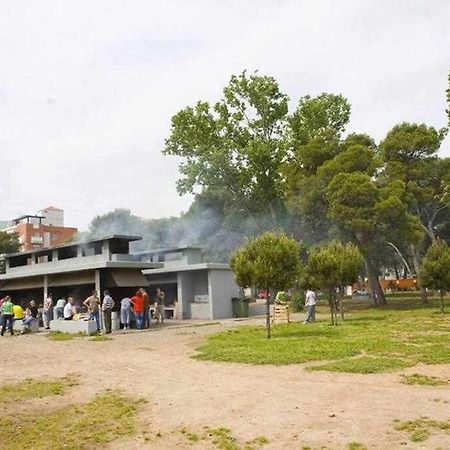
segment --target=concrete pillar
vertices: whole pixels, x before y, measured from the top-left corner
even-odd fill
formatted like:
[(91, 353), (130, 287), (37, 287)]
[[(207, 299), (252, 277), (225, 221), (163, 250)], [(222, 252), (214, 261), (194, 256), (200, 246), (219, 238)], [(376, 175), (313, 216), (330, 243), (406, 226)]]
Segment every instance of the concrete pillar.
[(52, 252), (52, 261), (57, 261), (58, 259), (58, 251), (57, 249), (53, 249)]
[(185, 311), (186, 305), (185, 301), (183, 299), (183, 273), (178, 271), (177, 276), (177, 301), (178, 299), (177, 308), (177, 315), (178, 315), (177, 319), (182, 319), (187, 318), (187, 315)]
[(77, 248), (77, 258), (81, 258), (83, 256), (82, 253), (82, 248), (83, 247), (79, 246)]
[(44, 301), (48, 296), (48, 277), (46, 274), (43, 278), (43, 289)]
[[(95, 290), (97, 290), (100, 300), (102, 298), (101, 285), (101, 274), (99, 269), (96, 269), (95, 272)], [(103, 314), (100, 306), (99, 316), (100, 320), (100, 329), (103, 329)]]
[(104, 259), (109, 261), (110, 260), (111, 260), (110, 241), (106, 240), (102, 242), (102, 254), (104, 255)]

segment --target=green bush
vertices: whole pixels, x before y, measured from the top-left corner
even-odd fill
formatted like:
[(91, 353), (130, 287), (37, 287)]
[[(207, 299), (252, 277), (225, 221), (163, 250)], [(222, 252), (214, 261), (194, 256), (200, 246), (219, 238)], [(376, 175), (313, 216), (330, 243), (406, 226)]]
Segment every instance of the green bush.
[(290, 300), (290, 305), (293, 312), (300, 312), (304, 311), (304, 305), (305, 301), (304, 296), (302, 292), (297, 292), (292, 295), (292, 296)]

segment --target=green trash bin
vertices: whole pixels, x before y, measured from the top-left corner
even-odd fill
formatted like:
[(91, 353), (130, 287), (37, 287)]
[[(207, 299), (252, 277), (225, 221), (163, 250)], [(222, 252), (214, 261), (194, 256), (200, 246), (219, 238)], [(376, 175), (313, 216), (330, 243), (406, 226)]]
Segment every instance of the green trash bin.
[(247, 299), (245, 298), (232, 298), (232, 309), (233, 317), (238, 318), (249, 317), (249, 303)]

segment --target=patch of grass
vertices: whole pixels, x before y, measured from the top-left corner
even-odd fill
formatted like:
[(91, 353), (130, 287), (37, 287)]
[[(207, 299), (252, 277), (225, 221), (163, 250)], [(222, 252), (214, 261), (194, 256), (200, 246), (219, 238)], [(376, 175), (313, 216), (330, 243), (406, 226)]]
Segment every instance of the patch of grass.
[(352, 442), (348, 444), (348, 450), (367, 450), (367, 447), (364, 445), (358, 442)]
[(65, 377), (55, 379), (43, 380), (27, 379), (21, 382), (0, 386), (0, 403), (7, 403), (34, 398), (41, 398), (50, 396), (63, 395), (68, 387), (69, 388), (78, 385), (78, 377), (74, 375), (69, 375)]
[(409, 366), (409, 362), (401, 359), (393, 358), (365, 357), (357, 357), (359, 358), (345, 359), (316, 366), (309, 367), (308, 370), (323, 370), (336, 372), (359, 373), (365, 374), (376, 373), (380, 373), (395, 370)]
[(81, 332), (77, 333), (71, 333), (56, 331), (50, 331), (47, 336), (50, 340), (57, 341), (64, 341), (71, 340), (77, 338), (83, 337), (87, 337), (86, 333)]
[[(332, 361), (317, 367), (313, 370), (330, 370), (363, 373), (379, 373), (412, 366), (420, 362), (427, 364), (450, 363), (450, 344), (447, 338), (450, 328), (450, 323), (444, 315), (435, 314), (436, 306), (431, 303), (423, 305), (418, 298), (407, 298), (399, 297), (390, 299), (390, 303), (387, 307), (376, 309), (359, 300), (347, 304), (346, 320), (338, 326), (330, 326), (328, 320), (309, 325), (299, 323), (281, 324), (273, 327), (272, 339), (266, 339), (264, 327), (245, 326), (225, 331), (209, 336), (204, 344), (197, 349), (196, 359), (230, 362), (280, 365), (302, 363), (313, 361)], [(327, 309), (322, 306), (320, 312), (328, 314)]]
[(89, 337), (89, 341), (99, 342), (112, 340), (112, 338), (104, 334), (97, 334), (90, 338)]
[(7, 448), (11, 450), (30, 448), (37, 450), (54, 450), (63, 448), (72, 450), (90, 448), (98, 448), (120, 437), (136, 433), (135, 422), (135, 417), (139, 403), (123, 396), (119, 391), (106, 391), (85, 405), (71, 405), (46, 413), (41, 411), (4, 417), (0, 419), (0, 448)]
[(436, 377), (432, 376), (423, 375), (415, 373), (410, 375), (401, 375), (402, 378), (401, 383), (409, 385), (418, 385), (437, 386), (450, 385), (450, 380)]
[(236, 439), (231, 434), (231, 430), (227, 428), (223, 427), (217, 428), (213, 428), (205, 427), (205, 429), (208, 434), (212, 439), (212, 443), (215, 445), (217, 449), (222, 450), (239, 450), (239, 446)]
[(410, 421), (401, 422), (395, 421), (394, 428), (398, 431), (403, 431), (407, 432), (411, 441), (416, 442), (422, 442), (426, 440), (431, 434), (431, 430), (439, 430), (448, 432), (450, 429), (450, 420), (444, 421), (440, 421), (428, 418), (429, 417), (423, 417)]
[(254, 450), (255, 448), (259, 448), (264, 446), (268, 444), (269, 440), (264, 436), (259, 436), (250, 441), (246, 442), (244, 449), (247, 450)]

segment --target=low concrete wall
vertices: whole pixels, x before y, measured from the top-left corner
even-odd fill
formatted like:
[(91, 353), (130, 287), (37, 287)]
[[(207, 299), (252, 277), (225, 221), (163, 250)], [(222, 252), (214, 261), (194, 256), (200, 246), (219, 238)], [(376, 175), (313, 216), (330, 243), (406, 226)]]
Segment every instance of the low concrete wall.
[(50, 321), (50, 331), (57, 331), (75, 334), (82, 332), (90, 335), (95, 334), (97, 329), (96, 322), (91, 320), (54, 320)]
[[(39, 321), (35, 318), (28, 326), (27, 330), (33, 332), (38, 332), (39, 330)], [(22, 320), (14, 320), (13, 325), (13, 330), (16, 331), (21, 332), (25, 329), (24, 328)]]

